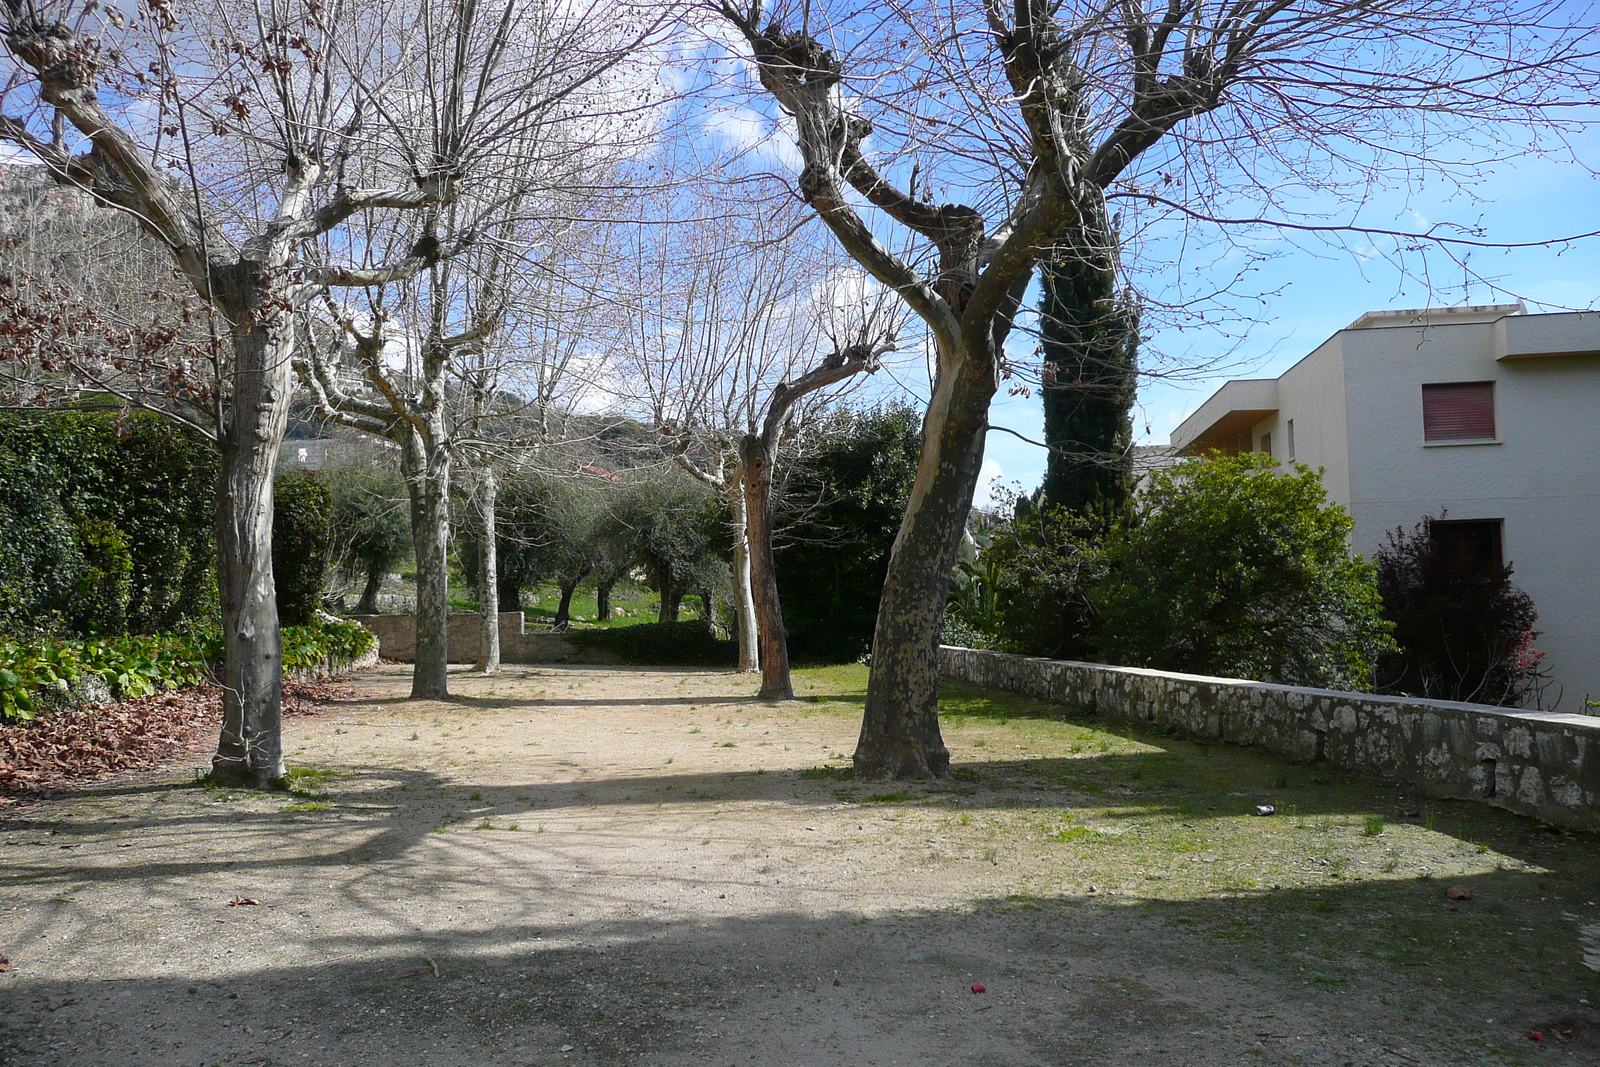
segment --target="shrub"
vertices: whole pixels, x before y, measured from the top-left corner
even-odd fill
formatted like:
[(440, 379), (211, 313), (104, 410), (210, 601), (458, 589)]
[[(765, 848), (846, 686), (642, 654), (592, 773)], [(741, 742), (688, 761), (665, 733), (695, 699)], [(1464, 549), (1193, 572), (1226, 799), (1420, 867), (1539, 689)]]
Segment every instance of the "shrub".
[(1092, 590), (1106, 575), (1105, 553), (1094, 535), (1094, 524), (1066, 507), (1047, 506), (1019, 511), (1016, 519), (995, 529), (975, 568), (990, 589), (990, 622), (986, 630), (993, 635), (996, 645), (1008, 651), (1060, 659), (1091, 660), (1097, 657), (1095, 613), (1092, 604)]
[[(143, 634), (216, 623), (213, 514), (216, 496), (216, 450), (210, 442), (152, 413), (111, 410), (103, 412), (11, 413), (0, 415), (0, 526), (12, 528), (13, 534), (0, 533), (0, 632), (50, 632), (70, 627), (72, 611), (61, 604), (49, 605), (19, 623), (3, 604), (16, 590), (16, 574), (31, 574), (34, 588), (54, 582), (71, 598), (77, 590), (82, 558), (101, 546), (81, 544), (80, 532), (93, 536), (111, 526), (125, 544), (129, 564), (124, 609), (126, 629)], [(35, 497), (31, 502), (16, 499), (18, 493)], [(107, 629), (103, 621), (84, 628)], [(63, 541), (75, 546), (62, 554)]]
[(332, 495), (324, 484), (308, 472), (281, 476), (275, 483), (274, 518), (272, 556), (280, 624), (284, 626), (305, 626), (311, 624), (319, 607), (332, 547)]
[[(31, 719), (40, 710), (45, 689), (65, 695), (88, 674), (99, 677), (117, 700), (148, 696), (159, 690), (197, 685), (206, 677), (209, 665), (221, 661), (224, 651), (221, 634), (167, 634), (74, 640), (47, 639), (28, 642), (0, 641), (0, 722)], [(358, 624), (346, 622), (318, 623), (308, 626), (283, 628), (284, 667), (288, 669), (316, 664), (328, 657), (353, 660), (375, 646), (376, 636)]]
[(126, 631), (133, 563), (127, 540), (114, 524), (104, 519), (88, 519), (78, 524), (78, 541), (85, 565), (78, 577), (71, 619), (73, 631), (85, 634), (120, 634)]
[(73, 536), (73, 528), (55, 493), (53, 472), (35, 456), (17, 456), (0, 451), (0, 634), (25, 635), (49, 632), (62, 628), (84, 568), (83, 556)]
[(1409, 532), (1400, 527), (1391, 532), (1376, 556), (1377, 580), (1385, 617), (1393, 624), (1397, 649), (1380, 659), (1378, 681), (1383, 692), (1514, 706), (1538, 695), (1543, 686), (1542, 653), (1534, 649), (1536, 612), (1531, 598), (1512, 584), (1512, 568), (1483, 555), (1461, 540), (1434, 536), (1433, 518), (1426, 518)]
[(317, 665), (329, 657), (346, 661), (353, 660), (369, 651), (377, 641), (375, 635), (357, 622), (318, 622), (311, 625), (286, 627), (282, 628), (283, 664), (286, 670)]
[(569, 631), (566, 635), (568, 640), (583, 647), (604, 649), (614, 653), (627, 662), (641, 665), (730, 666), (737, 662), (738, 641), (719, 639), (705, 620), (685, 621)]
[(849, 662), (861, 657), (870, 647), (889, 559), (916, 470), (920, 448), (920, 418), (912, 408), (900, 406), (832, 412), (806, 431), (797, 446), (801, 454), (787, 475), (776, 547), (777, 580), (791, 652), (799, 659)]
[(1378, 657), (1393, 648), (1389, 624), (1382, 618), (1373, 564), (1349, 553), (1345, 541), (1353, 521), (1341, 508), (1328, 502), (1318, 474), (1302, 466), (1283, 474), (1269, 455), (1247, 453), (1194, 459), (1153, 475), (1130, 524), (1110, 540), (1107, 577), (1097, 583), (1091, 600), (1100, 617), (1099, 652), (1107, 661), (1147, 667), (1331, 688), (1369, 688)]

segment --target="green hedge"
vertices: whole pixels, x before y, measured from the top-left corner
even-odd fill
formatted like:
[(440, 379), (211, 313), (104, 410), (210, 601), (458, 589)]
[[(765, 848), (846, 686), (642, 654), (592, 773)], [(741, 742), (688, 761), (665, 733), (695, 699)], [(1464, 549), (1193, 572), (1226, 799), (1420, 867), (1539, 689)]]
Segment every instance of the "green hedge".
[[(99, 676), (117, 699), (134, 699), (162, 690), (197, 685), (207, 676), (209, 666), (224, 658), (222, 636), (163, 634), (82, 640), (0, 641), (0, 722), (29, 720), (37, 714), (45, 689), (64, 693), (87, 674)], [(357, 623), (340, 622), (282, 628), (284, 669), (312, 666), (329, 657), (352, 660), (374, 647), (375, 637)]]
[(633, 664), (671, 666), (731, 666), (737, 662), (738, 641), (718, 639), (702, 619), (674, 623), (651, 623), (628, 626), (567, 631), (566, 638), (581, 647), (604, 649)]

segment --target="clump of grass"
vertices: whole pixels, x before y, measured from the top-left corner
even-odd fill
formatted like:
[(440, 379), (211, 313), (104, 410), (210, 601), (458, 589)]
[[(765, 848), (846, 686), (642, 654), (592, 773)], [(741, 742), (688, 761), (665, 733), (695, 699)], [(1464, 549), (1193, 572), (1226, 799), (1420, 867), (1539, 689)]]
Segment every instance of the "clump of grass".
[(1363, 834), (1367, 836), (1377, 836), (1383, 833), (1385, 825), (1384, 820), (1380, 815), (1369, 815), (1365, 817), (1363, 824)]
[(287, 805), (281, 810), (285, 813), (312, 812), (329, 809), (329, 803), (313, 801), (306, 801)]
[(861, 803), (895, 804), (908, 802), (916, 799), (916, 795), (908, 791), (893, 791), (891, 792), (875, 793), (862, 798)]
[(1093, 835), (1094, 831), (1082, 825), (1073, 825), (1064, 827), (1057, 832), (1049, 836), (1048, 840), (1058, 843), (1067, 843), (1085, 838)]

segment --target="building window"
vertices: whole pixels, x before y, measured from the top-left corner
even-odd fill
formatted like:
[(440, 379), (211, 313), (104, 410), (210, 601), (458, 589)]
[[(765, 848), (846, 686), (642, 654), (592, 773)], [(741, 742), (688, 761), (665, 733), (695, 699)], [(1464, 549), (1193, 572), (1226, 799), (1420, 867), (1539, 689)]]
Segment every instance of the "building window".
[(1263, 433), (1260, 438), (1258, 451), (1266, 454), (1270, 456), (1272, 454), (1271, 433)]
[(1477, 440), (1490, 440), (1496, 437), (1493, 382), (1426, 384), (1422, 386), (1422, 399), (1425, 442)]
[(1295, 423), (1293, 419), (1288, 419), (1286, 425), (1286, 459), (1290, 462), (1294, 462), (1296, 457)]
[(1497, 567), (1503, 566), (1503, 519), (1458, 520), (1432, 519), (1428, 525), (1430, 540), (1437, 545), (1445, 546), (1476, 564)]

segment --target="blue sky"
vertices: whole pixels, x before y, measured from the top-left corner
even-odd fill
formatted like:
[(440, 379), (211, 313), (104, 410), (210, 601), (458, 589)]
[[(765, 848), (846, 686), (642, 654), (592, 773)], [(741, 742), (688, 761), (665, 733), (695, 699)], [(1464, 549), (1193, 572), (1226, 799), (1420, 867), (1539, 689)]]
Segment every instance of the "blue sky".
[[(1443, 255), (1413, 256), (1410, 271), (1361, 253), (1362, 239), (1349, 242), (1357, 251), (1337, 251), (1314, 240), (1282, 241), (1276, 255), (1251, 276), (1249, 287), (1265, 295), (1248, 329), (1235, 322), (1160, 329), (1144, 339), (1153, 363), (1158, 359), (1176, 368), (1225, 357), (1227, 369), (1184, 376), (1187, 380), (1152, 378), (1141, 382), (1134, 429), (1141, 443), (1166, 444), (1169, 432), (1228, 378), (1277, 376), (1322, 341), (1367, 310), (1526, 301), (1530, 311), (1600, 307), (1600, 237), (1560, 247), (1474, 250), (1467, 263), (1472, 273), (1486, 280), (1467, 282), (1464, 270)], [(1578, 166), (1535, 157), (1487, 175), (1471, 199), (1426, 189), (1373, 202), (1357, 216), (1367, 226), (1408, 230), (1447, 221), (1482, 226), (1487, 240), (1521, 242), (1600, 230), (1600, 181)], [(991, 430), (987, 443), (985, 479), (1032, 491), (1043, 477), (1044, 452), (1009, 435)], [(1037, 439), (1043, 434), (1038, 397), (1011, 397), (1002, 392), (996, 399), (990, 421)], [(1600, 137), (1591, 136), (1576, 147), (1593, 164), (1600, 164)], [(1230, 268), (1225, 260), (1214, 268), (1219, 276)]]

